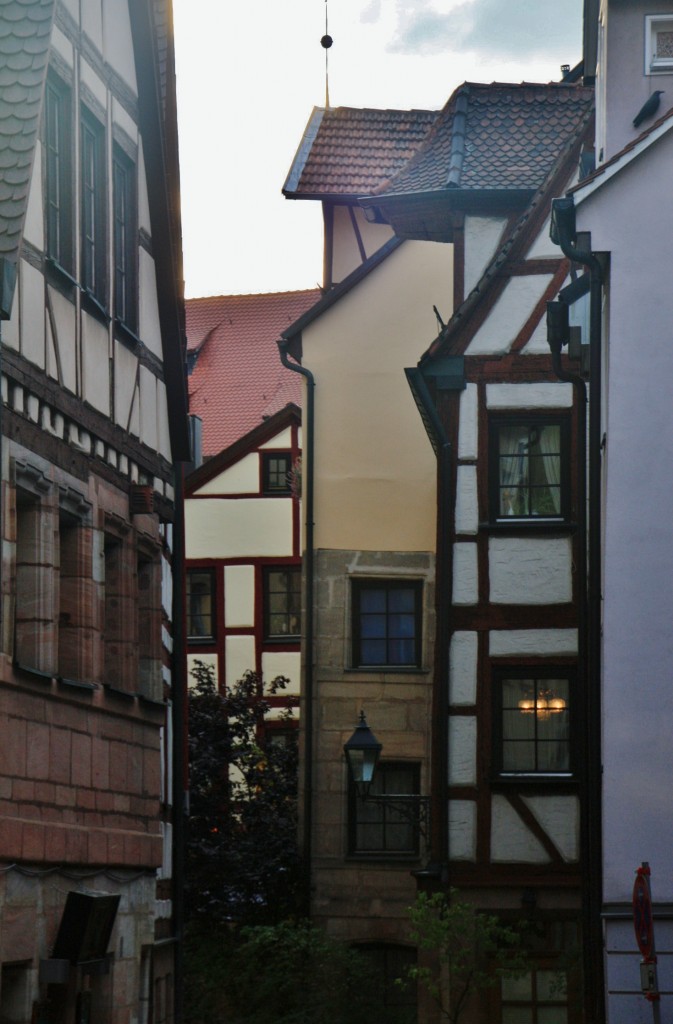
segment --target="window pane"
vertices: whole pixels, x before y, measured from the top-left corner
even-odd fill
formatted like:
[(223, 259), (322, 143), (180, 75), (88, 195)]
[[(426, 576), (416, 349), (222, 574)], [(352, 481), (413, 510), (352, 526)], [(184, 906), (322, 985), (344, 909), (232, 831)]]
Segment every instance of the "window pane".
[(410, 589), (395, 588), (390, 591), (389, 598), (389, 608), (390, 612), (407, 612), (414, 613), (414, 591)]
[(389, 658), (388, 658), (390, 665), (412, 665), (415, 661), (415, 645), (414, 640), (395, 639), (390, 641), (388, 647)]
[(567, 1024), (568, 1020), (567, 1006), (558, 1006), (550, 1007), (539, 1007), (537, 1013), (537, 1020), (538, 1024)]
[(361, 663), (365, 665), (381, 665), (386, 664), (386, 645), (385, 640), (363, 640), (361, 646)]
[(497, 516), (504, 517), (560, 516), (562, 511), (562, 498), (561, 479), (562, 473), (561, 424), (523, 422), (499, 424), (495, 432), (497, 449), (493, 457), (497, 459)]
[(419, 585), (401, 585), (395, 581), (385, 585), (373, 586), (354, 584), (353, 611), (354, 663), (365, 665), (398, 665), (411, 666), (419, 664), (420, 594)]
[(360, 593), (360, 608), (363, 613), (378, 612), (386, 612), (386, 594), (384, 589), (378, 590), (370, 588), (363, 588)]
[(301, 571), (299, 567), (286, 568), (266, 571), (264, 580), (265, 624), (266, 636), (270, 638), (290, 638), (298, 636), (301, 630)]
[(536, 977), (537, 998), (539, 1002), (561, 1002), (566, 999), (567, 987), (567, 978), (565, 972), (560, 970), (537, 970)]
[(502, 1000), (515, 1001), (529, 1001), (532, 997), (532, 974), (528, 973), (520, 977), (515, 977), (511, 978), (503, 977), (501, 981)]
[(187, 572), (187, 601), (188, 635), (193, 638), (209, 638), (213, 636), (213, 578), (210, 572)]
[(502, 1024), (533, 1024), (533, 1007), (502, 1006)]
[(362, 619), (362, 634), (363, 638), (384, 638), (386, 633), (386, 619), (385, 615), (371, 614), (363, 614)]

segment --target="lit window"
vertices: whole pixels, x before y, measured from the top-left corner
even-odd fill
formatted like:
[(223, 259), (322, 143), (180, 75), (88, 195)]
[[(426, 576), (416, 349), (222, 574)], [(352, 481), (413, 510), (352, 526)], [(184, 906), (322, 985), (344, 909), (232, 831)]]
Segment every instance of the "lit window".
[(210, 570), (195, 570), (187, 570), (186, 579), (187, 628), (188, 638), (191, 642), (200, 642), (214, 640), (214, 573)]
[(570, 776), (573, 770), (571, 717), (572, 713), (572, 677), (568, 671), (560, 668), (510, 669), (497, 669), (494, 675), (494, 733), (495, 741), (494, 758), (497, 772), (502, 776), (529, 774)]
[(265, 494), (290, 494), (291, 487), (290, 482), (291, 456), (289, 452), (271, 453), (264, 452), (263, 457), (263, 490)]
[(535, 417), (496, 419), (491, 420), (490, 440), (491, 520), (558, 520), (568, 518), (569, 495), (567, 425), (565, 421)]
[(266, 569), (264, 583), (265, 621), (265, 638), (272, 640), (295, 640), (299, 638), (301, 631), (301, 566)]
[(420, 581), (378, 580), (354, 580), (352, 584), (353, 630), (353, 665), (364, 667), (384, 666), (415, 667), (421, 666), (421, 623), (422, 585)]
[(349, 852), (353, 854), (374, 855), (417, 855), (419, 846), (419, 833), (417, 817), (413, 802), (380, 802), (372, 798), (378, 796), (405, 796), (416, 795), (419, 791), (420, 769), (418, 764), (383, 762), (378, 764), (368, 797), (364, 800), (356, 794), (355, 786), (351, 783), (349, 787)]

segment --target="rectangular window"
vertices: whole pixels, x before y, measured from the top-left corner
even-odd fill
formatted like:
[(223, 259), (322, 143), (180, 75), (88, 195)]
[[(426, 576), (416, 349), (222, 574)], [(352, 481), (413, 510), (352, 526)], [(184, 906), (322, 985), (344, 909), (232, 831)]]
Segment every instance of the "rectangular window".
[(422, 581), (376, 580), (352, 580), (353, 643), (353, 667), (370, 667), (381, 666), (406, 667), (421, 667)]
[(214, 611), (215, 607), (214, 592), (214, 571), (209, 569), (192, 569), (187, 571), (186, 576), (187, 631), (189, 641), (195, 643), (213, 642), (215, 635), (215, 624)]
[(673, 17), (662, 15), (647, 15), (645, 19), (646, 24), (645, 31), (645, 74), (660, 73), (670, 73), (673, 68)]
[(71, 156), (72, 151), (70, 126), (71, 115), (69, 90), (54, 77), (50, 77), (46, 83), (44, 117), (45, 171), (46, 232), (46, 256), (70, 275), (73, 268), (72, 208), (71, 175), (72, 171)]
[(520, 977), (501, 979), (501, 1024), (568, 1024), (569, 1019), (566, 972), (556, 969), (532, 969)]
[(119, 147), (115, 146), (113, 154), (113, 240), (114, 262), (114, 313), (116, 321), (131, 332), (135, 332), (137, 321), (136, 307), (137, 303), (136, 240), (136, 210), (135, 167)]
[(291, 469), (291, 454), (287, 452), (270, 453), (265, 452), (262, 456), (263, 462), (263, 490), (265, 494), (289, 494), (291, 489), (289, 474)]
[(420, 768), (418, 764), (383, 762), (378, 765), (367, 799), (359, 797), (352, 782), (349, 787), (349, 853), (367, 855), (417, 855), (419, 847), (418, 810), (414, 802), (401, 800), (396, 805), (393, 796), (406, 797), (419, 794)]
[(494, 705), (495, 745), (494, 756), (497, 772), (502, 776), (539, 775), (569, 777), (573, 771), (572, 724), (573, 676), (567, 669), (558, 667), (546, 669), (544, 668), (498, 669), (494, 675)]
[(490, 426), (490, 496), (492, 521), (515, 521), (560, 520), (567, 519), (569, 514), (569, 479), (567, 422), (559, 418), (523, 417), (492, 419)]
[(267, 568), (264, 575), (264, 632), (266, 640), (281, 641), (297, 641), (301, 633), (301, 566), (296, 566)]
[(105, 140), (103, 127), (87, 113), (83, 113), (81, 123), (81, 259), (80, 283), (83, 289), (102, 309), (105, 305), (106, 293), (105, 271), (106, 265), (105, 198)]

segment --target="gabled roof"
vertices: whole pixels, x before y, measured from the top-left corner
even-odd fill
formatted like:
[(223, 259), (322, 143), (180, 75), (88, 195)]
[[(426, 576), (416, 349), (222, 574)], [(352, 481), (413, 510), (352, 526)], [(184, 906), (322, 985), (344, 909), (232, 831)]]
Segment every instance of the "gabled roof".
[(4, 0), (0, 5), (0, 319), (8, 319), (10, 315), (37, 137), (55, 6), (54, 0)]
[(321, 293), (318, 288), (291, 292), (194, 298), (186, 301), (188, 351), (193, 367), (189, 379), (190, 411), (203, 420), (203, 451), (205, 456), (214, 456), (289, 403), (301, 405), (301, 377), (281, 365), (276, 342), (284, 330), (320, 299)]
[[(522, 209), (542, 184), (556, 160), (559, 151), (576, 132), (578, 123), (591, 112), (593, 101), (593, 89), (563, 82), (546, 84), (465, 83), (452, 95), (417, 152), (395, 176), (361, 201), (361, 206), (377, 208), (400, 236), (450, 240), (451, 222), (443, 223), (449, 211), (476, 207), (479, 203), (505, 210)], [(437, 218), (438, 205), (445, 216)]]
[(384, 110), (361, 108), (340, 107), (336, 108), (314, 108), (282, 191), (287, 198), (355, 197), (371, 193), (403, 167), (420, 145), (437, 116), (437, 111), (419, 110)]
[(219, 474), (248, 454), (271, 440), (289, 425), (301, 422), (301, 409), (294, 402), (288, 404), (219, 453), (194, 470), (185, 477), (185, 495), (190, 496)]

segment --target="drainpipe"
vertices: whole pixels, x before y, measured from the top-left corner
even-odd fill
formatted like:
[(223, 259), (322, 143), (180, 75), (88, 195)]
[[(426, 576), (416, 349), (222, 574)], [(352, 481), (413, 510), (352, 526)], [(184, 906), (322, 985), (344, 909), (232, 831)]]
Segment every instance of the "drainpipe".
[(603, 979), (603, 939), (601, 923), (602, 887), (601, 778), (601, 504), (602, 295), (603, 274), (600, 262), (591, 250), (577, 247), (574, 200), (571, 196), (552, 200), (551, 239), (571, 261), (587, 266), (590, 274), (590, 359), (588, 461), (588, 512), (587, 637), (587, 678), (584, 732), (584, 746), (587, 762), (582, 781), (583, 803), (581, 847), (586, 867), (582, 872), (584, 919), (583, 953), (585, 990), (587, 994), (589, 1019), (600, 1021), (605, 1019), (605, 997)]
[(284, 367), (303, 376), (306, 382), (306, 416), (302, 415), (302, 498), (305, 514), (305, 537), (304, 570), (305, 592), (304, 653), (304, 732), (305, 738), (304, 767), (303, 857), (306, 886), (305, 898), (307, 914), (310, 914), (312, 863), (313, 777), (314, 691), (314, 453), (314, 398), (315, 380), (313, 374), (297, 362), (291, 362), (288, 353), (290, 340), (282, 339), (277, 342), (281, 362)]

